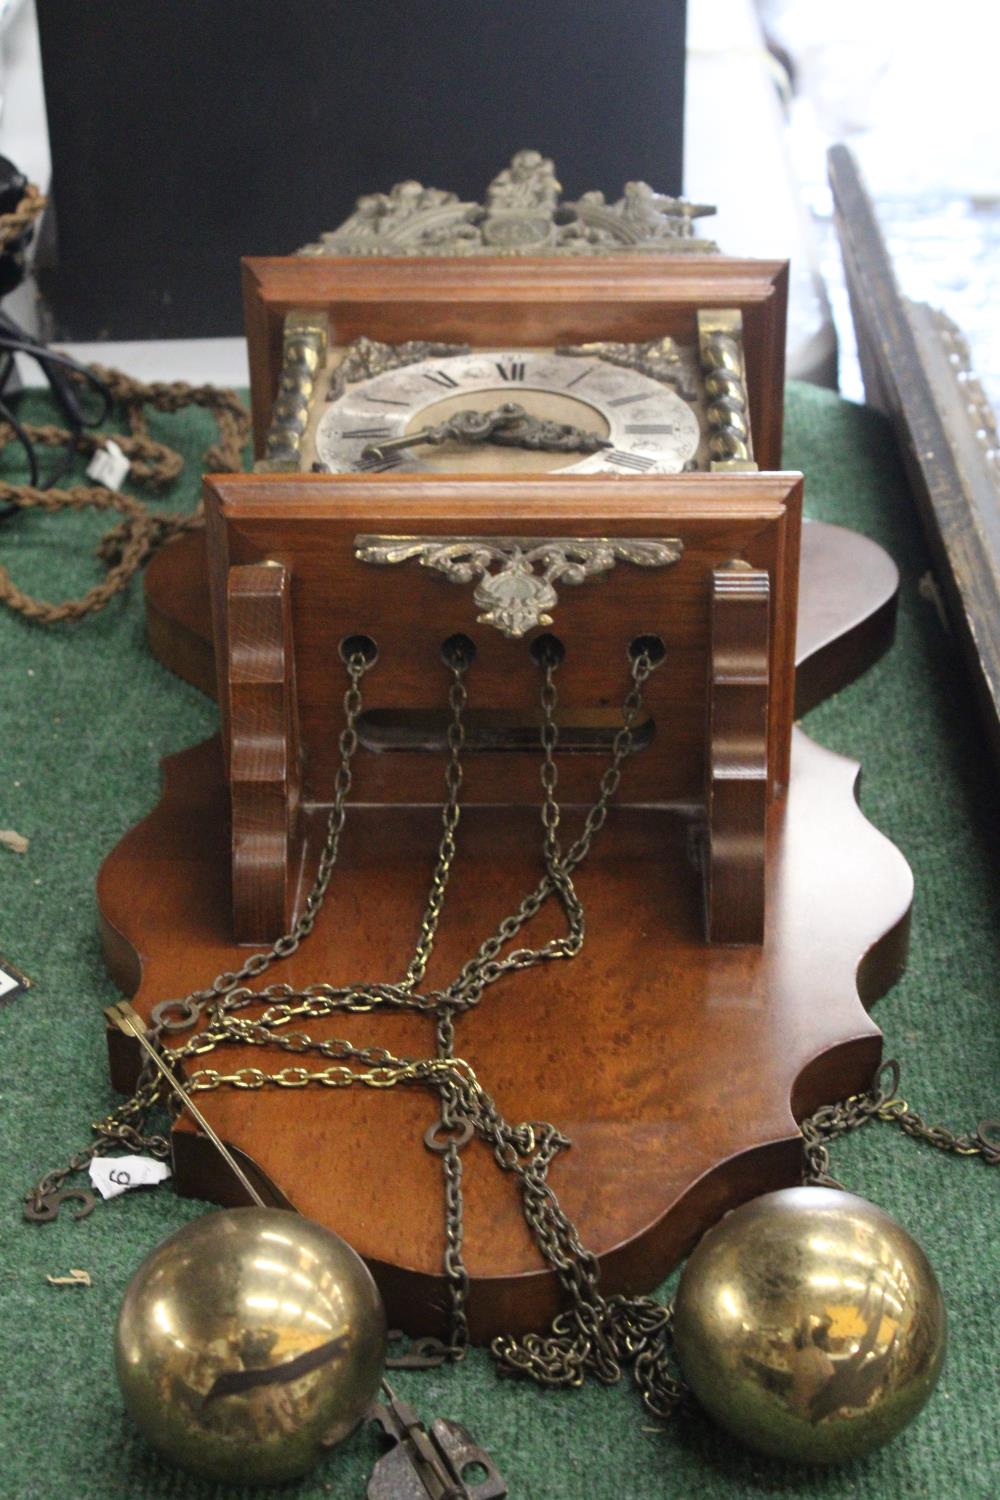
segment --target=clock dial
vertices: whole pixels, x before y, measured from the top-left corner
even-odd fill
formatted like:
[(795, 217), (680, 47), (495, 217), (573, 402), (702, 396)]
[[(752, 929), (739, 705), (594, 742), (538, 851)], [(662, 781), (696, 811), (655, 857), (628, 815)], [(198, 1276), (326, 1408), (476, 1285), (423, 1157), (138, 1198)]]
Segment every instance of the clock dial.
[[(560, 354), (548, 349), (481, 351), (431, 358), (348, 385), (340, 396), (323, 404), (313, 426), (312, 445), (317, 463), (332, 472), (551, 472), (626, 474), (681, 472), (697, 458), (702, 434), (697, 411), (668, 386), (645, 375), (593, 357)], [(440, 446), (399, 447), (383, 455), (369, 452), (380, 443), (440, 424), (462, 410), (488, 411), (515, 400), (530, 416), (575, 427), (603, 438), (609, 446), (592, 453), (551, 452), (450, 440)]]

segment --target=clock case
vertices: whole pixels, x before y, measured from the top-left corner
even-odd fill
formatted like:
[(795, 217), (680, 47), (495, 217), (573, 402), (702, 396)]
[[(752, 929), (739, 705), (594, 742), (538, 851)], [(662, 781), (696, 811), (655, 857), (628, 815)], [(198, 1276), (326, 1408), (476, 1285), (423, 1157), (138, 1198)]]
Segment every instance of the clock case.
[[(741, 403), (748, 399), (754, 449), (762, 470), (779, 470), (782, 435), (787, 264), (674, 254), (660, 257), (620, 255), (584, 261), (537, 258), (247, 258), (242, 265), (256, 457), (266, 460), (278, 393), (304, 416), (309, 395), (294, 384), (309, 373), (301, 359), (301, 331), (312, 328), (341, 348), (362, 337), (393, 346), (411, 340), (489, 348), (557, 347), (608, 341), (637, 345), (666, 336), (695, 349), (718, 328), (739, 330)], [(787, 779), (794, 685), (794, 647), (801, 522), (801, 484), (777, 480), (785, 512), (776, 536), (763, 544), (764, 516), (775, 501), (775, 481), (752, 475), (757, 466), (749, 457), (711, 466), (749, 480), (741, 486), (687, 487), (706, 475), (684, 474), (680, 487), (654, 493), (687, 497), (720, 516), (732, 505), (754, 511), (760, 536), (738, 532), (698, 562), (700, 588), (714, 566), (763, 567), (760, 623), (754, 624), (749, 580), (727, 586), (735, 633), (758, 634), (766, 660), (764, 691), (745, 690), (741, 732), (757, 743), (762, 762), (742, 776), (705, 774), (706, 715), (727, 713), (705, 687), (710, 648), (699, 642), (693, 676), (673, 706), (669, 736), (661, 715), (654, 754), (642, 757), (637, 800), (692, 804), (703, 798), (721, 821), (728, 804), (734, 827), (714, 833), (710, 813), (705, 858), (706, 932), (716, 941), (760, 941), (763, 930), (765, 805)], [(491, 498), (499, 525), (536, 507), (550, 531), (555, 506), (565, 518), (554, 533), (575, 535), (574, 515), (584, 517), (599, 488), (608, 506), (607, 533), (628, 535), (633, 521), (644, 535), (639, 512), (617, 476), (566, 476), (557, 481), (584, 483), (567, 502), (564, 490), (546, 491), (538, 476), (504, 477)], [(499, 751), (469, 795), (492, 802), (530, 803), (538, 793), (531, 758)], [(427, 759), (418, 772), (412, 756), (376, 786), (374, 800), (428, 801), (438, 793)], [(229, 536), (213, 500), (208, 506), (214, 639), (226, 644), (228, 611), (220, 603), (225, 585), (217, 570)], [(612, 608), (620, 644), (640, 631), (627, 622), (658, 610), (650, 603), (629, 611), (634, 577), (619, 574), (602, 590), (600, 609)], [(260, 939), (247, 908), (256, 877), (244, 888), (237, 876), (244, 832), (233, 828), (234, 920), (241, 941)], [(518, 692), (499, 665), (486, 691), (491, 710), (513, 712)], [(445, 504), (431, 532), (464, 525), (461, 476), (453, 476), (454, 516)], [(582, 695), (577, 733), (587, 733), (588, 711), (613, 699), (608, 681)], [(275, 886), (265, 928), (292, 918), (289, 878), (282, 897)], [(394, 709), (403, 714), (417, 678), (416, 664), (398, 671)], [(458, 632), (460, 612), (440, 589), (435, 596), (435, 630), (446, 617)], [(582, 801), (587, 783), (577, 756), (568, 771), (571, 797)], [(422, 515), (424, 493), (437, 503), (438, 492), (418, 481), (404, 507)], [(609, 638), (585, 647), (593, 659), (614, 648)], [(362, 575), (356, 610), (376, 584)], [(726, 606), (713, 598), (710, 609), (720, 611), (719, 631), (726, 632)], [(391, 593), (406, 594), (408, 579), (384, 584)], [(334, 705), (325, 700), (318, 709), (317, 729)], [(296, 868), (298, 852), (289, 847), (286, 867)], [(645, 592), (663, 596), (657, 577)], [(409, 530), (402, 515), (388, 529)], [(669, 598), (676, 590), (669, 577), (663, 582)], [(600, 742), (609, 748), (613, 731), (605, 731)], [(584, 595), (583, 614), (594, 608)]]
[[(645, 247), (639, 252), (595, 256), (303, 256), (244, 259), (242, 275), (250, 373), (255, 462), (266, 459), (267, 437), (283, 371), (286, 318), (295, 314), (321, 322), (331, 341), (344, 346), (362, 335), (391, 345), (415, 338), (490, 347), (521, 344), (541, 346), (609, 340), (643, 342), (670, 334), (686, 344), (698, 344), (698, 311), (729, 310), (739, 313), (755, 464), (776, 471), (781, 463), (787, 264), (674, 251), (656, 253)], [(212, 695), (216, 678), (203, 537), (191, 533), (164, 549), (151, 561), (145, 576), (147, 635), (152, 652), (168, 669)], [(872, 643), (861, 650), (866, 662), (891, 639), (892, 607), (880, 587), (871, 596), (865, 584), (853, 605)], [(826, 633), (820, 619), (828, 613), (825, 601), (817, 610), (816, 628), (826, 635), (814, 664), (823, 680), (849, 680), (857, 671), (855, 654), (838, 631)], [(813, 537), (817, 552), (832, 540), (834, 554), (844, 550), (835, 539)], [(868, 559), (861, 557), (857, 566), (864, 575)]]
[[(904, 960), (911, 882), (903, 857), (864, 820), (853, 798), (857, 767), (820, 749), (793, 727), (802, 478), (771, 471), (780, 454), (785, 267), (696, 257), (678, 260), (247, 261), (245, 275), (257, 452), (262, 451), (281, 368), (285, 315), (321, 308), (343, 343), (363, 334), (394, 343), (417, 337), (492, 346), (692, 336), (699, 308), (741, 310), (755, 446), (763, 471), (632, 478), (255, 474), (209, 478), (205, 490), (221, 737), (168, 760), (162, 802), (107, 858), (98, 886), (109, 969), (145, 1019), (164, 995), (184, 994), (278, 936), (300, 908), (316, 863), (339, 726), (341, 638), (363, 631), (380, 649), (364, 690), (369, 709), (329, 912), (273, 977), (294, 984), (401, 973), (411, 947), (439, 832), (444, 759), (435, 732), (417, 749), (407, 712), (446, 709), (441, 641), (459, 631), (475, 642), (469, 710), (528, 715), (539, 685), (528, 636), (511, 641), (477, 619), (471, 591), (412, 561), (378, 573), (358, 555), (361, 537), (680, 540), (680, 560), (657, 570), (628, 564), (560, 592), (550, 628), (567, 650), (558, 678), (564, 733), (558, 793), (572, 824), (607, 764), (609, 723), (627, 685), (627, 647), (640, 635), (660, 636), (667, 655), (648, 683), (649, 740), (626, 767), (613, 815), (578, 880), (591, 935), (577, 960), (510, 977), (457, 1025), (457, 1043), (510, 1119), (552, 1119), (574, 1142), (552, 1167), (552, 1186), (601, 1264), (605, 1292), (651, 1290), (725, 1208), (800, 1178), (797, 1118), (869, 1083), (882, 1040), (864, 1007), (891, 985)], [(352, 1090), (305, 1100), (299, 1090), (221, 1090), (200, 1097), (205, 1112), (266, 1195), (336, 1228), (366, 1257), (382, 1287), (392, 1323), (415, 1333), (446, 1334), (440, 1165), (422, 1142), (436, 1111), (429, 1096)], [(458, 880), (449, 894), (430, 980), (451, 975), (538, 877), (538, 748), (480, 735), (468, 752)], [(467, 1305), (474, 1340), (540, 1327), (558, 1307), (558, 1282), (529, 1239), (514, 1185), (474, 1139), (465, 1150)], [(178, 1189), (226, 1203), (243, 1193), (209, 1142), (181, 1118), (171, 1133)], [(416, 1057), (432, 1050), (430, 1024), (418, 1015), (337, 1016), (335, 1035)], [(139, 1062), (133, 1041), (109, 1031), (113, 1081), (130, 1088)], [(849, 599), (833, 610), (832, 638), (854, 632)], [(259, 1053), (231, 1047), (226, 1064), (260, 1066)], [(541, 913), (529, 942), (552, 936), (554, 917)]]
[(414, 339), (484, 348), (555, 347), (602, 341), (639, 343), (669, 335), (684, 345), (699, 347), (699, 313), (730, 312), (740, 322), (756, 463), (767, 470), (780, 468), (787, 268), (786, 264), (677, 254), (670, 256), (612, 256), (579, 260), (544, 258), (317, 258), (249, 259), (242, 262), (256, 458), (264, 461), (278, 391), (295, 421), (310, 393), (310, 369), (294, 356), (286, 366), (286, 326), (294, 338), (309, 331), (342, 347), (363, 336), (392, 346)]

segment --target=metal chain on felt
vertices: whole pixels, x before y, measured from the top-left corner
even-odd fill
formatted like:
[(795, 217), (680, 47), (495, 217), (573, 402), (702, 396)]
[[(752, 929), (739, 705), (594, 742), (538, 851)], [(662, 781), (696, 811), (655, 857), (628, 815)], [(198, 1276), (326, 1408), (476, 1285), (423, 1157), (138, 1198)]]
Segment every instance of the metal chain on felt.
[[(204, 1013), (209, 1024), (188, 1042), (167, 1052), (173, 1065), (214, 1050), (227, 1042), (280, 1047), (298, 1054), (312, 1049), (338, 1061), (321, 1073), (294, 1066), (269, 1075), (255, 1068), (228, 1075), (204, 1067), (189, 1077), (188, 1088), (302, 1086), (315, 1082), (337, 1087), (356, 1081), (383, 1087), (420, 1080), (438, 1089), (442, 1117), (427, 1134), (427, 1144), (443, 1154), (447, 1240), (445, 1267), (452, 1300), (450, 1355), (461, 1358), (469, 1338), (465, 1308), (469, 1280), (462, 1256), (463, 1217), (460, 1150), (474, 1130), (492, 1145), (498, 1164), (522, 1176), (525, 1211), (541, 1249), (567, 1288), (588, 1286), (596, 1271), (596, 1261), (582, 1281), (568, 1277), (567, 1266), (585, 1253), (545, 1182), (548, 1164), (567, 1141), (550, 1125), (511, 1127), (500, 1117), (492, 1100), (480, 1087), (463, 1061), (454, 1057), (454, 1012), (477, 1002), (485, 988), (507, 972), (579, 953), (585, 932), (583, 911), (569, 869), (584, 859), (603, 824), (633, 745), (633, 727), (642, 710), (642, 687), (653, 666), (644, 654), (631, 663), (632, 684), (597, 796), (565, 861), (558, 840), (560, 812), (556, 799), (556, 656), (543, 659), (542, 813), (545, 878), (484, 943), (448, 990), (415, 995), (432, 950), (454, 854), (459, 812), (467, 660), (460, 655), (451, 660), (449, 747), (441, 841), (414, 956), (400, 985), (353, 986), (338, 990), (324, 984), (297, 992), (282, 984), (251, 992), (242, 984), (296, 949), (315, 923), (334, 868), (351, 782), (351, 762), (357, 747), (356, 721), (361, 709), (360, 680), (369, 663), (360, 655), (350, 657), (334, 796), (317, 876), (300, 921), (267, 951), (253, 955), (238, 972), (219, 975), (211, 988), (158, 1008), (162, 1022), (169, 1030), (184, 1029)], [(338, 1040), (319, 1042), (300, 1031), (277, 1036), (274, 1031), (304, 1011), (313, 1017), (345, 1010), (370, 1010), (379, 1005), (412, 1006), (435, 1013), (438, 1050), (437, 1065), (400, 1062), (380, 1048), (359, 1049)], [(497, 954), (554, 892), (567, 915), (568, 932), (535, 949), (519, 948), (501, 960)], [(99, 1124), (95, 1155), (137, 1111), (137, 1099)], [(237, 1015), (244, 1007), (276, 999), (256, 1022)], [(155, 1082), (142, 1080), (146, 1112), (157, 1101)], [(359, 1076), (344, 1065), (350, 1059), (370, 1069)], [(82, 1167), (88, 1154), (78, 1153), (73, 1164)], [(526, 1167), (520, 1161), (525, 1151), (533, 1155)], [(50, 1173), (43, 1187), (56, 1185)]]
[[(298, 1055), (311, 1051), (332, 1061), (320, 1070), (294, 1065), (269, 1073), (247, 1066), (229, 1074), (202, 1067), (187, 1076), (190, 1093), (220, 1088), (426, 1086), (438, 1092), (441, 1115), (424, 1140), (442, 1154), (445, 1175), (446, 1271), (452, 1302), (451, 1357), (462, 1358), (469, 1336), (465, 1308), (469, 1280), (462, 1256), (461, 1148), (473, 1133), (489, 1145), (499, 1166), (519, 1178), (524, 1215), (542, 1255), (555, 1272), (568, 1302), (546, 1335), (495, 1338), (491, 1348), (501, 1370), (553, 1386), (579, 1386), (589, 1373), (604, 1383), (616, 1382), (630, 1363), (645, 1406), (657, 1417), (667, 1417), (687, 1393), (671, 1361), (671, 1309), (648, 1297), (602, 1296), (598, 1259), (586, 1249), (547, 1181), (548, 1166), (568, 1141), (547, 1121), (508, 1125), (466, 1060), (454, 1055), (454, 1014), (478, 1002), (484, 989), (512, 969), (576, 955), (584, 941), (584, 914), (570, 877), (603, 825), (633, 741), (633, 727), (642, 707), (642, 686), (653, 665), (645, 655), (636, 659), (611, 758), (580, 835), (563, 857), (558, 835), (555, 657), (543, 657), (541, 767), (544, 879), (486, 941), (448, 989), (416, 994), (431, 954), (455, 851), (464, 746), (465, 658), (453, 658), (446, 786), (441, 839), (415, 952), (401, 983), (337, 987), (273, 985), (257, 992), (242, 984), (296, 949), (314, 925), (335, 866), (357, 744), (356, 721), (362, 707), (360, 680), (369, 665), (361, 655), (350, 657), (334, 797), (316, 879), (299, 923), (268, 950), (181, 1002), (168, 1002), (157, 1030), (185, 1030), (206, 1013), (208, 1027), (166, 1054), (172, 1067), (231, 1043), (279, 1048)], [(839, 1186), (829, 1174), (828, 1143), (873, 1119), (889, 1121), (940, 1149), (1000, 1163), (1000, 1121), (983, 1121), (974, 1137), (927, 1125), (898, 1096), (899, 1064), (882, 1065), (869, 1092), (821, 1109), (803, 1123), (804, 1181)], [(280, 1032), (292, 1020), (381, 1007), (411, 1007), (435, 1014), (438, 1057), (422, 1060), (398, 1059), (382, 1047), (359, 1048), (339, 1038), (318, 1040), (301, 1031)], [(117, 1144), (145, 1147), (162, 1156), (170, 1149), (162, 1136), (143, 1135), (145, 1119), (162, 1095), (156, 1080), (143, 1074), (134, 1097), (94, 1127), (98, 1140), (65, 1168), (47, 1175), (27, 1198), (38, 1202), (90, 1159)], [(521, 949), (498, 959), (504, 945), (554, 892), (567, 915), (568, 932), (535, 950)], [(257, 1020), (241, 1017), (238, 1010), (273, 1000)], [(184, 1018), (171, 1018), (170, 1007), (180, 1006)]]
[(894, 1058), (880, 1064), (869, 1092), (850, 1096), (840, 1102), (820, 1108), (801, 1124), (804, 1160), (804, 1181), (809, 1184), (839, 1188), (843, 1186), (830, 1172), (829, 1143), (875, 1120), (896, 1125), (907, 1135), (947, 1153), (962, 1156), (980, 1156), (986, 1165), (1000, 1165), (1000, 1119), (983, 1119), (973, 1133), (956, 1133), (942, 1125), (928, 1125), (899, 1095), (900, 1065)]
[[(28, 439), (46, 446), (73, 444), (83, 455), (94, 452), (112, 438), (131, 461), (131, 477), (153, 489), (162, 489), (176, 479), (183, 467), (182, 456), (149, 436), (145, 407), (172, 414), (194, 405), (212, 412), (218, 428), (218, 440), (203, 457), (207, 471), (239, 471), (242, 466), (242, 451), (250, 433), (249, 413), (234, 391), (207, 385), (193, 386), (183, 382), (143, 383), (119, 371), (95, 364), (88, 368), (126, 412), (131, 434), (77, 433), (57, 426), (21, 424)], [(200, 506), (190, 514), (151, 511), (131, 496), (104, 487), (79, 485), (47, 490), (28, 485), (0, 482), (0, 506), (48, 511), (88, 508), (117, 510), (125, 518), (100, 539), (95, 554), (108, 568), (103, 579), (79, 598), (56, 603), (36, 598), (20, 588), (0, 564), (0, 602), (36, 623), (55, 624), (98, 611), (123, 589), (146, 560), (168, 539), (204, 524)], [(0, 422), (0, 452), (15, 435), (9, 424)]]

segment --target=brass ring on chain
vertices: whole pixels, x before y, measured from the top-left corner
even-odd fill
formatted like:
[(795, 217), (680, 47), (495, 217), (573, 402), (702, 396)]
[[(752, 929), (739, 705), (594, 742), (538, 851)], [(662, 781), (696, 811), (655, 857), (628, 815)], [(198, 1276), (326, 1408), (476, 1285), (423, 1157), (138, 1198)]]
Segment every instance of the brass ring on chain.
[(192, 1000), (178, 998), (160, 1002), (151, 1010), (151, 1020), (155, 1028), (169, 1032), (178, 1032), (188, 1029), (198, 1021), (200, 1010)]
[(435, 1121), (424, 1134), (424, 1144), (430, 1150), (443, 1155), (454, 1145), (459, 1151), (469, 1142), (475, 1130), (472, 1121), (467, 1118), (452, 1130), (447, 1129), (442, 1120)]

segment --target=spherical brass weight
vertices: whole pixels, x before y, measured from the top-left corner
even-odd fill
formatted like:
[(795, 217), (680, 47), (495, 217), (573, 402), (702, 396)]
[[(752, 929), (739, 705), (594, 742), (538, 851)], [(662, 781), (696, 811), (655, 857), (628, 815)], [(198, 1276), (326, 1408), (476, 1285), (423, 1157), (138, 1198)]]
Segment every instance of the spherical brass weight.
[(733, 1211), (703, 1237), (688, 1261), (679, 1284), (675, 1307), (675, 1342), (680, 1367), (696, 1398), (718, 1423), (753, 1448), (791, 1461), (834, 1463), (866, 1453), (892, 1439), (922, 1408), (938, 1379), (946, 1343), (945, 1314), (939, 1286), (924, 1253), (910, 1235), (887, 1214), (862, 1198), (832, 1188), (804, 1187), (769, 1193)]
[(170, 1236), (142, 1264), (126, 1290), (117, 1325), (115, 1345), (117, 1373), (128, 1410), (148, 1440), (168, 1459), (202, 1476), (234, 1484), (274, 1484), (302, 1475), (357, 1425), (377, 1393), (384, 1369), (386, 1329), (381, 1297), (364, 1263), (342, 1239), (323, 1227), (292, 1212), (265, 1208), (244, 1208), (207, 1213)]

